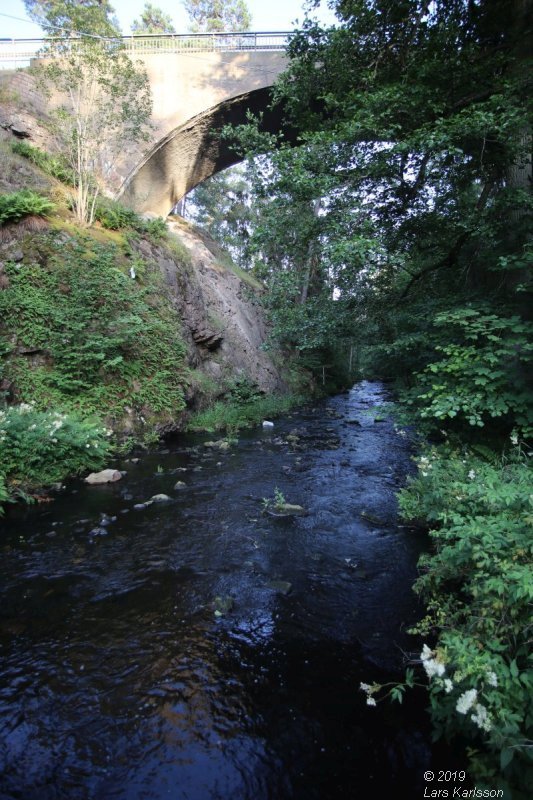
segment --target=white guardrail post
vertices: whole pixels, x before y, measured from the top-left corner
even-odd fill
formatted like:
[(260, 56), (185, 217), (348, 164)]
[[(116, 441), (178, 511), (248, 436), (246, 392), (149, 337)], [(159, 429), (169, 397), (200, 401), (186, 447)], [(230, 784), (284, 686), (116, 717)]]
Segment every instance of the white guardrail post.
[[(227, 32), (229, 33), (145, 35), (121, 37), (123, 42), (128, 51), (138, 56), (153, 53), (186, 53), (212, 51), (268, 50), (275, 51), (284, 51), (292, 32)], [(0, 38), (0, 69), (15, 69), (29, 66), (30, 62), (47, 43), (45, 39), (20, 39)]]

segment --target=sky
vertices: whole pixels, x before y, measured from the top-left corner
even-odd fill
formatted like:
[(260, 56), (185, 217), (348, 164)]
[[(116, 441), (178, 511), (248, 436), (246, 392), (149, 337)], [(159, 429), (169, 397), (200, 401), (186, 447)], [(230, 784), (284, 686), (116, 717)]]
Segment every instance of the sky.
[[(303, 9), (304, 0), (248, 0), (248, 6), (252, 15), (252, 31), (281, 31), (294, 29), (296, 20), (302, 22), (305, 16)], [(0, 38), (41, 38), (42, 32), (39, 27), (30, 21), (20, 21), (27, 17), (23, 0), (0, 0)], [(139, 17), (144, 5), (144, 0), (111, 0), (116, 12), (124, 34), (129, 34), (132, 21)], [(177, 33), (187, 33), (188, 18), (179, 0), (152, 0), (153, 5), (157, 6), (172, 17)], [(334, 15), (326, 8), (326, 3), (322, 1), (322, 8), (312, 14), (325, 24), (332, 24), (335, 20)]]

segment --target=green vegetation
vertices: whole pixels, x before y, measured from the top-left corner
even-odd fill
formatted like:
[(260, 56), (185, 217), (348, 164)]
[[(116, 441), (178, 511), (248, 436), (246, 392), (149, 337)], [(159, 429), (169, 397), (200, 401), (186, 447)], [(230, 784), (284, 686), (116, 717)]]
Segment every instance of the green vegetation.
[(531, 735), (529, 715), (533, 686), (530, 658), (531, 605), (533, 598), (531, 577), (533, 510), (531, 490), (531, 471), (517, 435), (512, 434), (513, 446), (498, 460), (488, 451), (489, 460), (468, 449), (459, 450), (448, 445), (432, 448), (417, 458), (418, 473), (400, 495), (400, 508), (405, 519), (430, 521), (433, 552), (420, 561), (421, 574), (414, 587), (427, 602), (427, 614), (414, 631), (432, 639), (435, 631), (441, 632), (435, 649), (440, 667), (436, 672), (427, 668), (432, 716), (436, 734), (449, 736), (460, 732), (472, 742), (471, 758), (475, 775), (490, 785), (496, 785), (501, 767), (504, 779), (497, 783), (508, 789), (530, 785), (533, 771), (526, 743)]
[(249, 427), (260, 423), (265, 419), (269, 419), (285, 413), (291, 409), (306, 402), (307, 398), (301, 395), (287, 394), (261, 397), (248, 401), (239, 402), (239, 400), (217, 402), (205, 410), (197, 412), (190, 418), (187, 429), (191, 431), (206, 431), (213, 432), (219, 430), (235, 431), (241, 428)]
[(13, 152), (27, 159), (37, 166), (47, 174), (70, 186), (74, 185), (74, 176), (65, 159), (60, 156), (53, 156), (31, 145), (24, 141), (16, 141), (10, 146)]
[(11, 497), (28, 497), (28, 492), (61, 481), (66, 477), (103, 466), (110, 449), (108, 435), (112, 432), (106, 430), (99, 421), (80, 417), (74, 414), (62, 414), (58, 412), (42, 412), (27, 404), (20, 404), (0, 412), (0, 505)]
[(245, 31), (250, 29), (251, 17), (246, 0), (183, 0), (183, 5), (191, 21), (190, 30), (195, 33), (202, 32)]
[(108, 199), (101, 199), (95, 207), (94, 217), (105, 229), (112, 230), (130, 230), (142, 234), (150, 236), (152, 239), (159, 240), (166, 238), (167, 234), (167, 228), (164, 219), (160, 217), (150, 220), (144, 219), (134, 211), (120, 204), (119, 202)]
[(136, 35), (149, 34), (169, 34), (176, 33), (171, 17), (163, 12), (159, 7), (155, 6), (151, 3), (145, 2), (144, 6), (139, 19), (134, 20), (131, 26), (132, 33)]
[(144, 418), (155, 424), (158, 418), (173, 419), (184, 407), (184, 385), (187, 379), (185, 348), (180, 336), (180, 319), (162, 292), (158, 269), (144, 263), (143, 286), (126, 274), (130, 263), (116, 245), (98, 242), (92, 236), (54, 231), (24, 240), (24, 264), (8, 262), (4, 270), (10, 285), (0, 293), (0, 336), (5, 354), (2, 374), (13, 382), (18, 400), (34, 403), (38, 410), (52, 408), (77, 412), (83, 415), (97, 414), (111, 421), (121, 421), (128, 408), (139, 425)]
[(25, 217), (33, 215), (45, 215), (51, 213), (55, 207), (53, 203), (47, 198), (29, 189), (23, 189), (7, 194), (0, 194), (0, 226), (10, 222), (17, 222)]
[(3, 504), (9, 500), (9, 494), (5, 485), (5, 479), (4, 475), (0, 472), (0, 516), (4, 515), (3, 514), (3, 507), (2, 509)]
[(283, 509), (287, 502), (285, 497), (279, 488), (275, 486), (274, 493), (274, 498), (262, 498), (262, 502), (263, 510), (266, 511), (270, 510), (279, 511)]
[[(72, 198), (73, 209), (79, 224), (83, 226), (93, 224), (96, 200), (105, 190), (107, 181), (126, 145), (146, 140), (152, 104), (148, 77), (140, 62), (132, 63), (119, 39), (120, 34), (112, 19), (113, 9), (108, 3), (74, 3), (63, 0), (51, 3), (46, 0), (24, 0), (28, 12), (48, 34), (43, 53), (47, 58), (36, 66), (35, 71), (45, 92), (59, 93), (64, 102), (57, 108), (51, 108), (48, 123), (60, 162), (66, 164), (74, 186)], [(76, 47), (71, 46), (68, 36), (77, 37)], [(62, 36), (58, 38), (57, 31), (62, 30)]]

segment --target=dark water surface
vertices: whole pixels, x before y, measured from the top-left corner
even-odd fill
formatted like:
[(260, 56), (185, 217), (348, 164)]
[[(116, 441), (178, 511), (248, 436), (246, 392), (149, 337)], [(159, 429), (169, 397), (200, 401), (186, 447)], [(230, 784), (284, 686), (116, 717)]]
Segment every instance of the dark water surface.
[[(389, 421), (375, 422), (372, 411), (386, 396), (381, 384), (364, 382), (347, 394), (276, 422), (273, 430), (246, 432), (228, 452), (202, 446), (209, 437), (185, 437), (134, 462), (118, 464), (128, 473), (120, 482), (99, 488), (74, 483), (51, 505), (12, 510), (0, 524), (0, 798), (30, 800), (132, 800), (168, 798), (179, 800), (319, 800), (389, 796), (422, 796), (423, 772), (433, 761), (425, 715), (416, 698), (402, 707), (385, 704), (369, 709), (358, 683), (398, 677), (403, 650), (419, 646), (403, 631), (421, 613), (411, 589), (422, 538), (397, 525), (394, 494), (410, 467), (408, 444)], [(310, 511), (307, 516), (280, 520), (262, 514), (261, 498), (273, 495), (275, 487)], [(132, 507), (157, 493), (167, 493), (173, 501), (136, 510)], [(219, 617), (215, 613), (217, 598), (233, 598), (233, 609)], [(117, 519), (100, 526), (102, 515)], [(103, 526), (107, 535), (90, 533)], [(187, 487), (173, 489), (179, 479)]]

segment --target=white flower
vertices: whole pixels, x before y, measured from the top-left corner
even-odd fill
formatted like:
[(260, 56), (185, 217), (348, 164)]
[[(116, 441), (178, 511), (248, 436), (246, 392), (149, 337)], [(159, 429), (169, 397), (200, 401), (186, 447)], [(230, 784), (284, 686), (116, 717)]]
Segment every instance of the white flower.
[(486, 676), (487, 682), (490, 686), (497, 687), (498, 685), (498, 681), (496, 673), (493, 671), (489, 671)]
[(377, 705), (376, 700), (372, 697), (367, 697), (367, 699), (366, 704), (369, 706), (375, 706)]
[(430, 659), (422, 663), (428, 677), (430, 679), (436, 676), (441, 677), (445, 672), (445, 665), (441, 662), (435, 659)]
[(452, 691), (453, 687), (453, 682), (448, 678), (447, 677), (444, 681), (444, 689), (446, 693), (450, 693)]
[(424, 643), (422, 652), (420, 656), (425, 672), (430, 679), (436, 676), (441, 677), (445, 672), (445, 665), (439, 658), (438, 654), (434, 654), (432, 650)]
[(371, 687), (371, 686), (365, 683), (361, 682), (360, 685), (360, 689), (365, 692), (367, 693), (370, 691)]
[(468, 474), (468, 478), (471, 480), (473, 480), (476, 478), (476, 474), (474, 470), (472, 469), (471, 469)]
[(422, 652), (420, 655), (421, 660), (424, 661), (433, 657), (433, 651), (429, 648), (427, 644), (424, 643), (423, 647)]
[(462, 714), (466, 714), (474, 704), (477, 699), (477, 689), (471, 689), (466, 691), (457, 699), (456, 709), (458, 713)]
[(492, 726), (487, 709), (481, 704), (477, 703), (474, 709), (475, 713), (470, 716), (472, 720), (479, 728), (489, 732)]
[(516, 431), (513, 431), (510, 436), (510, 440), (513, 445), (518, 445), (518, 433), (517, 435)]

